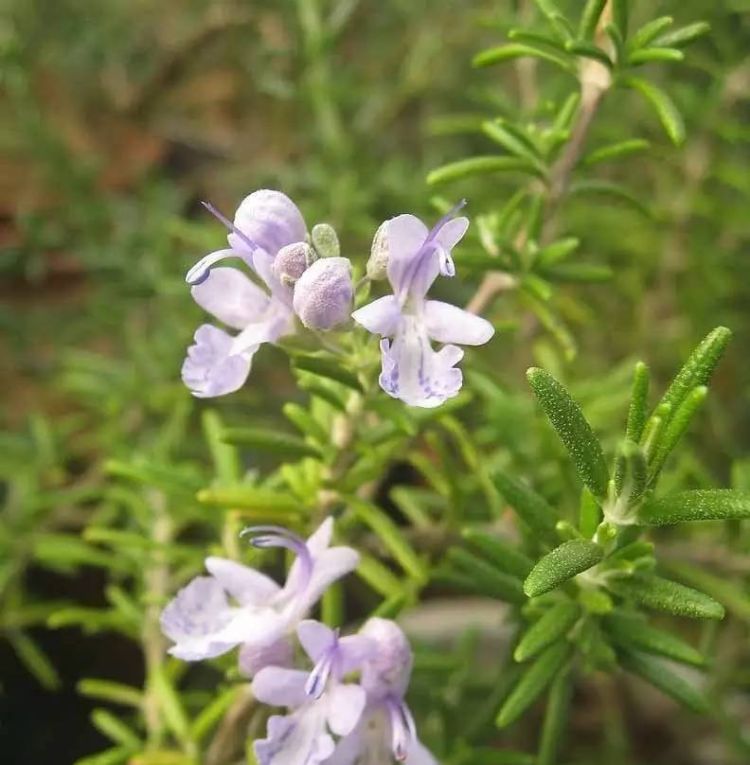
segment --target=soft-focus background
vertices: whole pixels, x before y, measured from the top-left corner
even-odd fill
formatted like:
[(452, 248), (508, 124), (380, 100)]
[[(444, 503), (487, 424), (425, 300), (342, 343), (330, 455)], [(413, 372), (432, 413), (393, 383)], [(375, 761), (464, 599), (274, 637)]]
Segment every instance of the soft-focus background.
[[(7, 0), (0, 14), (0, 377), (0, 479), (0, 752), (7, 763), (65, 763), (103, 747), (105, 739), (89, 724), (90, 703), (76, 694), (76, 681), (88, 674), (129, 681), (142, 673), (139, 653), (105, 628), (44, 627), (56, 600), (95, 608), (108, 597), (100, 563), (67, 565), (60, 535), (74, 541), (112, 464), (162, 447), (183, 460), (206, 461), (196, 410), (178, 377), (183, 352), (201, 315), (183, 284), (185, 268), (222, 241), (223, 231), (198, 205), (205, 198), (230, 213), (244, 195), (259, 187), (281, 188), (298, 202), (310, 223), (326, 219), (339, 230), (345, 254), (363, 263), (378, 222), (401, 211), (431, 214), (427, 172), (441, 163), (488, 150), (485, 137), (455, 128), (489, 114), (516, 113), (524, 98), (515, 66), (475, 71), (470, 58), (532, 12), (526, 0), (236, 0)], [(509, 294), (490, 313), (502, 332), (481, 355), (480, 369), (525, 397), (524, 370), (530, 363), (556, 364), (575, 382), (612, 375), (612, 388), (623, 392), (632, 359), (647, 358), (660, 385), (698, 339), (717, 323), (732, 327), (736, 337), (714, 381), (710, 403), (669, 480), (750, 487), (750, 405), (750, 4), (746, 0), (633, 2), (635, 18), (671, 14), (682, 24), (705, 18), (713, 27), (678, 68), (656, 67), (654, 78), (667, 88), (686, 116), (687, 143), (670, 147), (654, 117), (633, 94), (606, 101), (590, 136), (592, 145), (634, 136), (652, 140), (650, 151), (610, 166), (604, 173), (627, 186), (652, 217), (618, 201), (573, 199), (564, 211), (563, 226), (579, 235), (588, 261), (610, 266), (614, 277), (608, 283), (560, 288), (556, 305), (578, 347), (576, 354), (559, 352), (555, 339), (529, 323), (525, 305)], [(618, 752), (618, 737), (635, 736), (634, 757), (617, 762), (715, 762), (681, 758), (679, 742), (692, 722), (656, 700), (650, 720), (637, 719), (632, 732), (612, 727), (607, 750), (587, 717), (602, 701), (583, 698), (576, 725), (583, 752)], [(272, 425), (283, 402), (296, 395), (284, 354), (271, 349), (260, 356), (249, 387), (219, 404), (223, 415)], [(466, 194), (469, 214), (505, 200), (518, 183), (509, 175), (439, 189), (449, 199)], [(728, 627), (729, 666), (748, 688), (747, 652), (750, 605)], [(560, 93), (560, 73), (539, 63), (533, 72), (538, 109)], [(168, 444), (170, 422), (196, 436)], [(750, 569), (746, 552), (733, 561), (747, 582)], [(467, 299), (475, 284), (453, 284), (456, 299)], [(613, 410), (587, 411), (601, 428)], [(620, 423), (625, 398), (613, 405)]]

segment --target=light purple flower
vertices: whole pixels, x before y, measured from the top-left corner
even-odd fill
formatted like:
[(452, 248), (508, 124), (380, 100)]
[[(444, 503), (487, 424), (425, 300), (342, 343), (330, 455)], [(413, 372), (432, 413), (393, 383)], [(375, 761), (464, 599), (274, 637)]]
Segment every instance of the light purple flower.
[[(263, 343), (274, 342), (293, 329), (292, 291), (290, 285), (282, 282), (273, 270), (274, 260), (280, 250), (292, 244), (303, 242), (306, 236), (305, 223), (299, 210), (290, 199), (279, 191), (259, 190), (244, 199), (231, 222), (210, 205), (204, 205), (230, 229), (228, 240), (231, 247), (207, 255), (189, 270), (185, 280), (191, 285), (192, 296), (198, 304), (230, 328), (241, 331), (236, 336), (209, 324), (199, 326), (182, 368), (182, 379), (196, 397), (211, 397), (228, 394), (240, 388), (249, 374), (254, 354)], [(224, 267), (215, 268), (216, 263), (227, 257), (239, 257), (252, 269), (265, 290), (238, 269)]]
[[(382, 368), (379, 384), (388, 394), (413, 406), (435, 407), (457, 394), (462, 386), (462, 372), (454, 366), (462, 359), (463, 352), (457, 345), (482, 345), (495, 334), (492, 325), (482, 318), (445, 302), (426, 300), (427, 292), (438, 275), (452, 276), (456, 273), (451, 252), (466, 232), (469, 222), (466, 217), (454, 217), (461, 204), (444, 217), (430, 230), (415, 216), (406, 214), (390, 219), (379, 229), (378, 248), (387, 252), (387, 275), (393, 291), (392, 295), (380, 298), (354, 312), (351, 316), (369, 331), (388, 339), (381, 340)], [(438, 352), (433, 350), (431, 341), (446, 344)]]
[(316, 261), (302, 273), (294, 288), (293, 305), (295, 312), (306, 327), (318, 330), (328, 330), (348, 320), (351, 310), (353, 296), (352, 269), (350, 261), (343, 257), (327, 257)]
[(335, 744), (331, 735), (345, 736), (351, 733), (358, 721), (366, 703), (366, 693), (359, 685), (341, 682), (344, 676), (360, 668), (375, 647), (370, 639), (361, 635), (339, 638), (338, 633), (319, 622), (310, 620), (300, 623), (297, 633), (303, 648), (315, 665), (311, 673), (279, 667), (266, 667), (255, 676), (252, 686), (253, 693), (258, 700), (271, 705), (286, 707), (292, 710), (289, 715), (270, 717), (266, 738), (255, 742), (255, 752), (260, 765), (291, 765), (321, 763), (333, 754)]
[(241, 667), (249, 675), (270, 663), (287, 663), (292, 656), (288, 641), (295, 628), (329, 585), (355, 568), (358, 562), (358, 554), (346, 546), (329, 547), (334, 523), (328, 517), (306, 542), (287, 530), (274, 527), (257, 527), (246, 530), (252, 535), (251, 543), (257, 547), (285, 547), (297, 554), (283, 588), (264, 574), (233, 561), (215, 557), (206, 558), (206, 565), (211, 576), (194, 578), (167, 606), (161, 616), (162, 631), (175, 643), (168, 652), (189, 662), (215, 657), (241, 645)]
[(356, 765), (367, 762), (373, 765), (388, 765), (394, 758), (409, 765), (437, 765), (437, 761), (418, 739), (413, 718), (403, 698), (409, 683), (412, 666), (412, 654), (407, 638), (394, 621), (371, 617), (358, 634), (369, 639), (374, 648), (363, 663), (360, 684), (367, 695), (366, 704), (357, 724), (350, 733), (339, 741), (332, 756), (326, 761), (326, 765)]

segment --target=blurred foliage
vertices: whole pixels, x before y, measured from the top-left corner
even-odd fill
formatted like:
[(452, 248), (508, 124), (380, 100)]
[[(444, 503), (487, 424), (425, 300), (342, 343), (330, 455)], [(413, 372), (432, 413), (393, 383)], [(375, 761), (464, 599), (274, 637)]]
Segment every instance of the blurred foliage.
[[(236, 762), (229, 710), (256, 729), (264, 719), (247, 704), (230, 661), (197, 671), (166, 659), (158, 625), (160, 607), (212, 551), (240, 557), (237, 532), (249, 519), (274, 520), (305, 528), (326, 510), (340, 513), (340, 533), (366, 553), (356, 579), (322, 605), (329, 622), (403, 612), (419, 646), (412, 694), (423, 737), (445, 763), (553, 762), (559, 748), (564, 763), (744, 763), (750, 750), (748, 529), (737, 520), (650, 530), (661, 574), (705, 593), (728, 611), (724, 625), (659, 616), (651, 634), (633, 614), (608, 614), (613, 598), (595, 587), (570, 599), (587, 613), (573, 637), (582, 659), (571, 673), (558, 649), (515, 633), (544, 617), (563, 636), (580, 613), (564, 610), (568, 589), (528, 600), (521, 584), (542, 551), (596, 532), (599, 508), (580, 486), (602, 483), (570, 456), (534, 402), (523, 371), (535, 364), (566, 384), (600, 442), (608, 464), (637, 453), (624, 445), (634, 358), (649, 362), (652, 391), (662, 392), (691, 350), (716, 325), (730, 326), (735, 337), (710, 382), (712, 390), (681, 445), (660, 467), (659, 494), (723, 486), (750, 492), (750, 287), (745, 260), (750, 240), (748, 150), (750, 7), (745, 0), (613, 3), (630, 10), (623, 50), (583, 20), (575, 35), (614, 60), (608, 64), (590, 47), (565, 47), (553, 9), (579, 24), (583, 2), (515, 0), (308, 0), (8, 3), (0, 16), (0, 270), (0, 368), (4, 385), (0, 455), (0, 634), (42, 688), (73, 685), (98, 704), (90, 720), (112, 747), (82, 764)], [(486, 274), (503, 272), (485, 313), (500, 330), (490, 346), (466, 360), (466, 393), (434, 413), (407, 410), (378, 391), (362, 335), (353, 331), (343, 358), (363, 361), (354, 382), (341, 357), (290, 347), (261, 355), (243, 392), (210, 405), (192, 400), (178, 378), (180, 361), (200, 314), (183, 283), (184, 270), (223, 235), (197, 204), (204, 198), (231, 210), (245, 193), (263, 186), (284, 189), (300, 206), (310, 224), (324, 219), (337, 227), (346, 254), (363, 268), (377, 224), (399, 211), (426, 213), (465, 194), (473, 226), (456, 259), (460, 279), (439, 289), (457, 302), (469, 301)], [(143, 674), (119, 685), (108, 677), (62, 677), (41, 644), (45, 629), (74, 630), (83, 652), (91, 635), (123, 635), (142, 655)], [(611, 67), (616, 86), (601, 99), (566, 188), (547, 217), (544, 178), (554, 177), (576, 116), (577, 72), (592, 61)], [(533, 490), (555, 514), (543, 543), (516, 521), (513, 485)], [(96, 606), (33, 584), (38, 569), (69, 579), (104, 571)], [(623, 672), (610, 673), (615, 634), (632, 636), (630, 645), (615, 645), (629, 671), (695, 708), (710, 702), (711, 714), (698, 720)], [(618, 563), (632, 574), (651, 570), (651, 547), (635, 547)], [(668, 658), (709, 667), (696, 683), (695, 669), (658, 663), (643, 644), (650, 636)], [(532, 694), (519, 691), (519, 653), (537, 667)], [(495, 727), (515, 719), (549, 681), (549, 698), (508, 730)], [(686, 46), (668, 35), (701, 21), (711, 25)], [(431, 605), (447, 614), (436, 636), (418, 618)], [(547, 56), (508, 55), (507, 45), (538, 46)], [(643, 25), (662, 16), (674, 17), (649, 40)], [(31, 740), (25, 757), (42, 761)]]

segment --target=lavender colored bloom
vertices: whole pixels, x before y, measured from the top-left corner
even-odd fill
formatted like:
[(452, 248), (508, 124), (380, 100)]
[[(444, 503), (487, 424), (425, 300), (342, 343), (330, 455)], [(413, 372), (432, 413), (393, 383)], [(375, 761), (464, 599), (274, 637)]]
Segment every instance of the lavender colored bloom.
[(316, 259), (317, 255), (314, 249), (305, 242), (296, 242), (280, 249), (273, 263), (273, 272), (283, 285), (291, 286), (297, 281)]
[[(377, 247), (382, 259), (387, 257), (387, 275), (394, 294), (378, 299), (353, 313), (352, 317), (369, 331), (387, 339), (381, 340), (382, 369), (379, 384), (390, 395), (412, 406), (435, 407), (457, 394), (462, 386), (462, 372), (454, 366), (463, 358), (463, 351), (456, 345), (482, 345), (495, 334), (492, 325), (484, 319), (448, 303), (426, 299), (427, 292), (438, 275), (453, 276), (456, 270), (450, 253), (464, 235), (469, 224), (466, 217), (454, 217), (459, 205), (429, 230), (416, 216), (405, 214), (391, 219), (378, 231)], [(445, 344), (438, 352), (433, 350), (431, 341)]]
[(353, 296), (351, 261), (343, 257), (328, 257), (316, 261), (301, 275), (294, 288), (293, 307), (303, 324), (309, 328), (319, 330), (328, 330), (348, 320), (350, 315)]
[(253, 544), (258, 547), (285, 547), (297, 554), (283, 588), (264, 574), (233, 561), (215, 557), (206, 558), (206, 565), (210, 576), (193, 579), (167, 606), (161, 616), (162, 631), (175, 643), (169, 650), (172, 655), (190, 662), (215, 657), (241, 645), (241, 666), (249, 675), (270, 663), (289, 663), (292, 653), (287, 640), (301, 620), (330, 584), (354, 569), (358, 562), (358, 554), (346, 546), (329, 547), (334, 524), (330, 517), (305, 541), (288, 531), (275, 527), (259, 527), (248, 529)]
[(300, 623), (297, 633), (303, 648), (315, 665), (311, 673), (279, 667), (266, 667), (255, 676), (252, 686), (255, 697), (264, 703), (291, 708), (292, 712), (286, 716), (270, 717), (266, 739), (255, 741), (255, 752), (260, 765), (292, 765), (323, 762), (333, 754), (335, 744), (331, 735), (345, 736), (352, 733), (366, 704), (366, 692), (359, 685), (341, 682), (344, 676), (359, 668), (375, 649), (373, 641), (362, 635), (339, 638), (337, 632), (316, 621), (308, 620)]
[(387, 765), (395, 759), (408, 765), (437, 765), (437, 761), (418, 739), (413, 718), (404, 700), (412, 669), (412, 655), (408, 640), (395, 622), (379, 618), (371, 618), (358, 634), (368, 639), (374, 647), (362, 665), (360, 685), (367, 695), (366, 704), (357, 724), (350, 733), (339, 741), (332, 756), (326, 761), (326, 765)]
[[(234, 392), (243, 385), (249, 374), (254, 354), (263, 343), (274, 342), (293, 329), (292, 292), (290, 285), (279, 279), (273, 268), (275, 258), (280, 251), (296, 243), (304, 243), (306, 228), (301, 213), (290, 199), (279, 191), (259, 190), (244, 199), (231, 222), (209, 204), (205, 206), (228, 227), (230, 248), (211, 253), (190, 269), (186, 277), (193, 297), (199, 305), (229, 327), (241, 331), (236, 336), (206, 323), (197, 330), (182, 367), (182, 379), (196, 397), (213, 397)], [(216, 263), (227, 257), (239, 257), (250, 267), (266, 289), (262, 288), (240, 271), (233, 268), (215, 268)]]

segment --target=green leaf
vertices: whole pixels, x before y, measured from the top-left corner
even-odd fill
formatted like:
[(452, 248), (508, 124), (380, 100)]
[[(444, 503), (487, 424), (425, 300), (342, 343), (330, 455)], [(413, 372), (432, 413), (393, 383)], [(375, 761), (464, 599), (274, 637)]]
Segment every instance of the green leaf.
[(295, 354), (293, 358), (293, 364), (296, 369), (305, 371), (317, 376), (333, 380), (347, 387), (362, 393), (362, 387), (356, 375), (341, 367), (339, 363), (334, 360), (309, 354)]
[(554, 589), (564, 582), (599, 563), (603, 559), (604, 553), (601, 547), (592, 541), (583, 539), (571, 539), (556, 548), (539, 560), (524, 582), (524, 592), (530, 597), (536, 597)]
[(474, 581), (482, 583), (482, 592), (487, 593), (501, 600), (519, 605), (525, 601), (524, 593), (519, 580), (500, 571), (489, 563), (460, 548), (451, 548), (448, 553), (448, 560), (460, 569)]
[(661, 526), (690, 521), (729, 520), (750, 518), (750, 493), (742, 492), (730, 489), (711, 489), (709, 490), (691, 490), (649, 499), (639, 510), (639, 522), (648, 525)]
[(565, 45), (565, 51), (577, 56), (593, 59), (598, 61), (611, 70), (615, 64), (605, 51), (595, 45), (589, 43), (578, 41), (568, 41)]
[(659, 404), (669, 407), (671, 414), (675, 412), (692, 390), (698, 386), (707, 385), (731, 337), (731, 332), (728, 328), (720, 326), (711, 331), (694, 350), (684, 365), (677, 374)]
[(631, 391), (630, 403), (627, 420), (626, 431), (626, 439), (636, 443), (640, 441), (646, 421), (648, 412), (648, 395), (650, 374), (648, 368), (644, 363), (639, 361), (635, 366)]
[(566, 641), (560, 641), (548, 647), (522, 676), (502, 706), (496, 720), (497, 727), (506, 727), (518, 719), (529, 706), (533, 703), (549, 684), (565, 663), (571, 649)]
[(92, 724), (101, 732), (115, 743), (129, 748), (134, 751), (138, 750), (142, 747), (142, 743), (136, 733), (111, 713), (103, 709), (97, 709), (92, 712), (91, 716)]
[(629, 17), (629, 10), (630, 0), (612, 0), (611, 4), (612, 8), (612, 18), (615, 26), (623, 39), (627, 38)]
[(319, 445), (324, 445), (330, 443), (331, 438), (330, 433), (308, 410), (292, 402), (288, 402), (281, 407), (284, 414), (304, 435), (309, 437)]
[(221, 482), (230, 483), (238, 481), (241, 476), (241, 471), (239, 457), (237, 450), (223, 441), (224, 426), (216, 410), (205, 410), (202, 415), (202, 422), (204, 434), (211, 454), (216, 474)]
[(420, 583), (425, 583), (428, 577), (426, 566), (406, 538), (402, 530), (378, 506), (351, 497), (349, 504), (355, 516), (373, 531), (388, 552), (401, 566), (405, 571)]
[(32, 638), (20, 631), (13, 630), (4, 633), (18, 658), (44, 688), (51, 691), (57, 690), (61, 685), (61, 680), (59, 674), (50, 660)]
[(654, 62), (674, 62), (684, 60), (684, 54), (679, 50), (672, 48), (650, 47), (634, 51), (629, 57), (628, 62), (632, 67)]
[(607, 587), (618, 596), (632, 600), (647, 608), (672, 614), (693, 618), (722, 619), (724, 615), (724, 609), (722, 605), (706, 594), (669, 580), (653, 575), (637, 573), (628, 578), (612, 578), (608, 580)]
[(649, 44), (673, 23), (673, 18), (669, 16), (663, 16), (652, 20), (643, 25), (632, 37), (629, 44), (629, 49), (634, 50), (643, 47)]
[(528, 557), (518, 550), (516, 546), (502, 539), (498, 535), (474, 529), (469, 527), (462, 530), (463, 538), (482, 552), (487, 559), (502, 571), (520, 578), (525, 578), (533, 567), (533, 563)]
[(637, 444), (631, 441), (626, 441), (622, 446), (618, 459), (615, 480), (615, 486), (618, 496), (625, 494), (632, 505), (643, 493), (647, 484), (648, 473), (646, 457), (642, 448)]
[(657, 476), (669, 455), (680, 440), (697, 412), (705, 400), (708, 390), (705, 386), (698, 386), (692, 390), (680, 404), (660, 434), (654, 445), (653, 454), (650, 465), (652, 476)]
[(586, 195), (591, 194), (610, 198), (617, 201), (623, 202), (639, 213), (648, 218), (652, 218), (652, 211), (636, 196), (626, 188), (616, 183), (599, 179), (580, 179), (571, 184), (569, 193), (575, 195)]
[(193, 740), (200, 742), (216, 727), (233, 704), (242, 693), (248, 694), (249, 688), (235, 685), (217, 694), (201, 711), (191, 724), (190, 729)]
[(591, 40), (593, 37), (598, 23), (605, 6), (608, 0), (587, 0), (586, 4), (582, 13), (578, 31), (579, 38)]
[(226, 428), (222, 439), (225, 443), (252, 447), (262, 452), (278, 455), (290, 459), (297, 459), (307, 457), (321, 458), (321, 451), (316, 447), (295, 436), (274, 430), (269, 430), (258, 428)]
[(74, 765), (119, 765), (127, 761), (133, 754), (133, 750), (129, 747), (120, 747), (122, 746), (108, 749), (98, 753), (81, 758), (75, 761)]
[(592, 538), (602, 518), (602, 512), (600, 507), (596, 500), (589, 490), (584, 486), (582, 490), (579, 506), (579, 529), (582, 536), (586, 538)]
[(556, 526), (557, 517), (555, 512), (545, 499), (524, 483), (504, 473), (498, 471), (494, 474), (493, 479), (498, 489), (520, 518), (531, 530), (547, 541), (557, 541)]
[(541, 266), (537, 271), (543, 276), (551, 281), (561, 283), (598, 283), (611, 280), (615, 274), (609, 266), (599, 264), (579, 263), (564, 263), (547, 267)]
[(656, 45), (667, 47), (679, 47), (688, 45), (698, 38), (708, 33), (711, 28), (709, 23), (701, 21), (686, 26), (663, 35), (654, 41)]
[(569, 237), (557, 241), (551, 244), (546, 246), (539, 251), (536, 258), (536, 262), (541, 265), (547, 266), (552, 265), (564, 260), (577, 250), (580, 244), (580, 239), (573, 237)]
[(152, 669), (148, 679), (148, 685), (153, 690), (168, 727), (175, 737), (181, 741), (192, 741), (192, 736), (186, 712), (181, 699), (166, 672), (164, 666), (157, 666)]
[(427, 183), (431, 185), (478, 175), (500, 172), (518, 171), (529, 173), (538, 173), (533, 165), (526, 160), (516, 157), (490, 155), (473, 157), (446, 164), (430, 172), (427, 177)]
[(514, 659), (518, 662), (524, 662), (533, 657), (549, 645), (564, 637), (577, 621), (580, 615), (579, 605), (570, 600), (564, 600), (552, 606), (534, 623), (525, 632), (514, 652)]
[(404, 596), (404, 587), (401, 582), (391, 571), (375, 558), (365, 553), (360, 553), (360, 559), (355, 572), (360, 578), (374, 590), (386, 598), (398, 598)]
[(625, 649), (635, 649), (648, 653), (662, 656), (678, 662), (696, 666), (703, 666), (706, 662), (704, 656), (690, 645), (678, 637), (669, 633), (651, 626), (642, 618), (626, 616), (622, 614), (614, 613), (607, 616), (603, 621), (613, 643)]
[(405, 592), (401, 594), (392, 596), (387, 598), (372, 612), (371, 616), (388, 619), (395, 619), (409, 603), (409, 598)]
[(522, 131), (500, 119), (483, 122), (482, 129), (483, 133), (504, 148), (510, 153), (526, 160), (537, 167), (541, 172), (545, 172), (538, 149)]
[(572, 62), (565, 57), (551, 50), (526, 43), (510, 43), (482, 51), (473, 58), (472, 63), (474, 67), (484, 67), (523, 57), (533, 57), (553, 63), (567, 71), (574, 72)]
[(111, 703), (140, 708), (143, 702), (143, 692), (138, 688), (107, 680), (88, 678), (80, 681), (77, 685), (77, 691), (81, 695), (106, 701)]
[(638, 91), (654, 109), (665, 131), (672, 142), (679, 146), (685, 140), (685, 129), (683, 119), (676, 106), (665, 92), (655, 85), (640, 78), (628, 77), (623, 80), (624, 85)]
[(645, 655), (628, 651), (620, 651), (619, 656), (621, 664), (630, 672), (636, 674), (694, 712), (705, 715), (709, 710), (709, 705), (707, 700), (700, 690), (669, 669), (663, 662)]
[(725, 577), (712, 574), (699, 567), (683, 563), (668, 563), (667, 572), (681, 580), (701, 589), (723, 604), (729, 611), (745, 621), (750, 623), (750, 600), (742, 584), (733, 582)]
[(586, 166), (591, 166), (601, 162), (628, 156), (646, 150), (650, 147), (650, 142), (643, 139), (629, 139), (605, 146), (599, 148), (587, 154), (582, 160), (582, 164)]
[(570, 396), (565, 387), (547, 372), (537, 368), (532, 368), (527, 371), (527, 378), (541, 406), (569, 453), (582, 480), (597, 498), (606, 498), (609, 476), (600, 444), (578, 405)]
[(573, 688), (571, 671), (569, 667), (562, 670), (555, 679), (550, 689), (541, 735), (538, 757), (535, 765), (556, 765), (559, 752), (568, 727), (568, 719)]
[(253, 518), (252, 513), (256, 513), (258, 518), (288, 524), (299, 520), (300, 516), (304, 511), (303, 507), (297, 500), (285, 493), (257, 487), (240, 485), (233, 487), (204, 489), (197, 493), (197, 498), (200, 503), (213, 506), (247, 509), (251, 512), (243, 514), (249, 518)]

